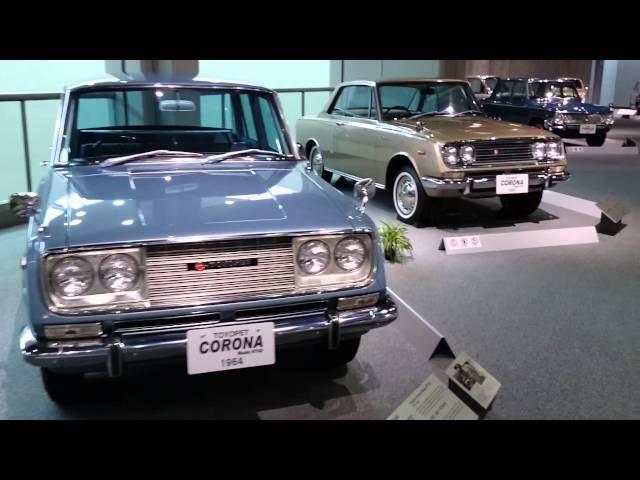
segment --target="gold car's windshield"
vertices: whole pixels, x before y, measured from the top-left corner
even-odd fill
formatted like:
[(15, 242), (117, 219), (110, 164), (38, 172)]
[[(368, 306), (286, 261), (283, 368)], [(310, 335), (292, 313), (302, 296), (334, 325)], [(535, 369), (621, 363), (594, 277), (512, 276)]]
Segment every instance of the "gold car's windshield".
[(380, 101), (383, 119), (402, 118), (415, 118), (433, 115), (444, 115), (451, 116), (467, 114), (483, 114), (468, 84), (461, 82), (433, 82), (417, 82), (397, 84), (384, 84), (379, 87)]

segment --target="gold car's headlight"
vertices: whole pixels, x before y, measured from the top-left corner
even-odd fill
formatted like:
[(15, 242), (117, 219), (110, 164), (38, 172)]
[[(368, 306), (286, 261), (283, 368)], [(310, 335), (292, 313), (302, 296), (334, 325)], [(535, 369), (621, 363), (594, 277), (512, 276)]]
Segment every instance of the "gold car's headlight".
[(80, 313), (86, 311), (111, 310), (129, 307), (145, 307), (146, 293), (144, 269), (144, 254), (142, 249), (136, 248), (124, 248), (126, 249), (85, 251), (61, 254), (51, 254), (45, 257), (43, 281), (51, 310), (62, 313)]
[(367, 234), (350, 234), (346, 235), (331, 235), (300, 237), (294, 238), (293, 246), (294, 250), (296, 286), (299, 291), (304, 291), (360, 287), (368, 285), (373, 280), (374, 268), (374, 254), (372, 238)]

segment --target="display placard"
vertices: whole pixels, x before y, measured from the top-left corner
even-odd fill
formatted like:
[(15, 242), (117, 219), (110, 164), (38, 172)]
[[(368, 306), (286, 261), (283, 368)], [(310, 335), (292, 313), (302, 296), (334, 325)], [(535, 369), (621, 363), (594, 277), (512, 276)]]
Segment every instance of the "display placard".
[(628, 212), (620, 200), (616, 198), (610, 197), (601, 202), (597, 203), (597, 205), (606, 216), (614, 222), (620, 222), (623, 218)]
[(501, 385), (501, 383), (468, 355), (463, 352), (450, 364), (445, 373), (449, 377), (450, 383), (459, 388), (452, 388), (453, 391), (460, 394), (465, 398), (470, 399), (485, 410), (487, 410), (494, 399)]
[(481, 239), (479, 235), (472, 235), (469, 236), (445, 237), (444, 242), (445, 249), (448, 251), (455, 250), (478, 248), (482, 248), (482, 243)]
[(446, 385), (432, 373), (386, 420), (477, 420), (479, 416), (475, 413), (448, 389)]

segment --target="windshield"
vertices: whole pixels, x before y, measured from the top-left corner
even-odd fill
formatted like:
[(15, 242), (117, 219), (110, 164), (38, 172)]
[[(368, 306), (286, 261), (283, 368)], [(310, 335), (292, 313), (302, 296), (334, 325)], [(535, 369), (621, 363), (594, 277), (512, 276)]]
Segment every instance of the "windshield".
[(551, 82), (533, 82), (530, 87), (533, 96), (551, 98), (572, 98), (570, 97), (580, 98), (574, 83), (558, 82), (557, 83)]
[(419, 83), (387, 84), (379, 86), (380, 103), (382, 108), (382, 118), (387, 119), (405, 117), (429, 113), (447, 115), (452, 115), (469, 111), (482, 111), (479, 106), (468, 84), (456, 82), (417, 82)]
[(290, 154), (290, 147), (272, 95), (267, 92), (205, 88), (145, 88), (138, 89), (94, 91), (77, 94), (72, 98), (70, 132), (66, 137), (67, 142), (63, 151), (71, 162), (86, 163), (101, 160), (114, 156), (126, 156), (156, 150), (166, 150), (213, 154), (239, 150), (258, 149)]

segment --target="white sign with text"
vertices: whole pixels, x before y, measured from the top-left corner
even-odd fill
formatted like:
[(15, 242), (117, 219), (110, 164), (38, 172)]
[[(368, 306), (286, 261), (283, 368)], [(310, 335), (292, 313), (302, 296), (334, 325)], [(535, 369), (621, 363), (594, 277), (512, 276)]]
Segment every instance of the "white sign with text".
[(496, 175), (496, 192), (498, 195), (509, 194), (515, 194), (528, 193), (528, 182), (529, 178), (528, 174), (511, 174), (507, 175)]
[(474, 235), (470, 236), (449, 237), (445, 238), (445, 246), (447, 250), (457, 250), (475, 248), (479, 248), (483, 246), (479, 235)]
[(273, 322), (247, 324), (197, 329), (187, 331), (187, 365), (189, 374), (195, 374), (268, 365), (275, 363), (275, 338)]

